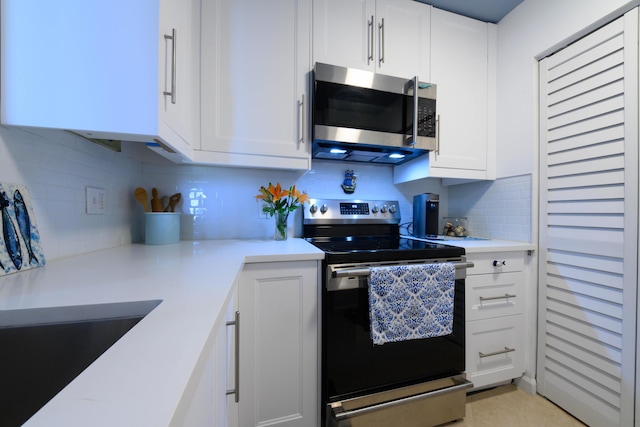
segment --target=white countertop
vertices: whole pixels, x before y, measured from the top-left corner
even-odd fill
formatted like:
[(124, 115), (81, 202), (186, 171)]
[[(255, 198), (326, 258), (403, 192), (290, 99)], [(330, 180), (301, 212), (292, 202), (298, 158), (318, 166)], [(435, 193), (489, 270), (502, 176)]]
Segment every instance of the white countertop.
[(489, 252), (523, 251), (536, 249), (535, 245), (531, 243), (525, 242), (480, 238), (474, 239), (475, 238), (466, 239), (462, 238), (436, 239), (423, 239), (410, 236), (402, 236), (412, 239), (429, 242), (465, 248), (466, 254)]
[(30, 427), (58, 425), (72, 426), (164, 426), (170, 423), (209, 335), (221, 318), (220, 312), (244, 263), (287, 261), (318, 260), (324, 257), (324, 253), (302, 239), (289, 239), (283, 242), (219, 240), (196, 242), (184, 241), (174, 245), (155, 246), (135, 245), (120, 247), (49, 262), (47, 266), (0, 277), (0, 310), (162, 299), (161, 303), (37, 413), (25, 425)]

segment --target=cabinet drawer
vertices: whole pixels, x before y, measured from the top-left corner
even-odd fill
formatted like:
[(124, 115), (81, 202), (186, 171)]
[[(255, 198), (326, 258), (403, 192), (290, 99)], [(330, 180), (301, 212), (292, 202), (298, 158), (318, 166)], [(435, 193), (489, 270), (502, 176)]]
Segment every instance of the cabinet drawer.
[(467, 275), (487, 274), (508, 272), (523, 271), (524, 267), (525, 252), (492, 252), (490, 253), (472, 253), (466, 255), (467, 260), (474, 263), (474, 267), (467, 270)]
[(466, 321), (482, 319), (499, 316), (505, 316), (519, 314), (523, 313), (524, 301), (524, 275), (520, 272), (509, 272), (511, 273), (476, 275), (467, 277), (465, 284), (465, 291)]
[(524, 372), (524, 320), (522, 315), (509, 316), (466, 322), (466, 366), (467, 378), (474, 383), (474, 388), (477, 388), (522, 376)]

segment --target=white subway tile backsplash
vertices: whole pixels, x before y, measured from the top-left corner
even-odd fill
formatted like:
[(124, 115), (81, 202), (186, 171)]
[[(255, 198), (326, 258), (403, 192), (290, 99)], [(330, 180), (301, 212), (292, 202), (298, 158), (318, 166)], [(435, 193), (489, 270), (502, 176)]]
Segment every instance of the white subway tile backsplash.
[(532, 184), (531, 174), (501, 179), (495, 181), (471, 183), (453, 186), (449, 188), (449, 215), (454, 216), (464, 216), (469, 218), (471, 234), (492, 238), (530, 242), (532, 238), (531, 232)]
[[(255, 199), (261, 185), (280, 182), (284, 186), (296, 185), (313, 198), (376, 199), (399, 200), (403, 224), (412, 222), (412, 199), (415, 194), (430, 192), (440, 194), (440, 216), (464, 216), (469, 218), (469, 227), (473, 235), (529, 241), (531, 230), (531, 176), (444, 187), (435, 179), (397, 185), (393, 185), (393, 168), (388, 166), (322, 161), (314, 161), (312, 170), (304, 174), (296, 171), (246, 169), (173, 164), (146, 149), (142, 144), (123, 144), (123, 153), (117, 153), (91, 143), (76, 135), (61, 131), (26, 130), (0, 127), (0, 181), (23, 184), (29, 189), (46, 257), (52, 259), (143, 241), (144, 215), (142, 208), (134, 199), (133, 190), (140, 185), (150, 193), (155, 186), (162, 195), (183, 194), (178, 208), (181, 213), (182, 239), (218, 239), (227, 238), (272, 239), (274, 232), (274, 220), (261, 212), (261, 206)], [(87, 186), (106, 189), (107, 209), (105, 215), (87, 215), (85, 211), (85, 190)], [(357, 176), (355, 194), (345, 194), (341, 187), (346, 169), (352, 169)], [(289, 235), (301, 236), (301, 213), (298, 209), (289, 218)]]
[[(140, 163), (131, 160), (123, 148), (123, 153), (116, 153), (94, 144), (68, 132), (44, 130), (24, 130), (16, 128), (0, 127), (0, 182), (24, 184), (29, 190), (44, 252), (47, 259), (54, 259), (105, 248), (131, 243), (131, 209), (121, 201), (124, 194), (133, 194), (133, 182), (141, 180)], [(85, 186), (107, 189), (107, 214), (86, 216), (85, 207)]]

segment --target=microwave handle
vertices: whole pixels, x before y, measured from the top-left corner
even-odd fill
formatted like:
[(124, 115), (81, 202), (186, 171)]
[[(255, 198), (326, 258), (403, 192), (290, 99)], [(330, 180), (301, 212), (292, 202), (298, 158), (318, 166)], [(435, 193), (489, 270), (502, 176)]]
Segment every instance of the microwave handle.
[(419, 86), (418, 75), (413, 78), (414, 93), (413, 100), (413, 136), (410, 142), (410, 145), (415, 145), (417, 140), (418, 134), (418, 108), (419, 104), (418, 99), (418, 84)]

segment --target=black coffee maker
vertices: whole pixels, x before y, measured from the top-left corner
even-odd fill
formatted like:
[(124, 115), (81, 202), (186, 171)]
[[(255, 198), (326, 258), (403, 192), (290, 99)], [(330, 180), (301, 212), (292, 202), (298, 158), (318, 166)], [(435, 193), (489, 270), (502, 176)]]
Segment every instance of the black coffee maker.
[(413, 198), (413, 236), (419, 238), (434, 237), (438, 235), (439, 226), (439, 195), (432, 193), (426, 193), (422, 194), (416, 195)]

